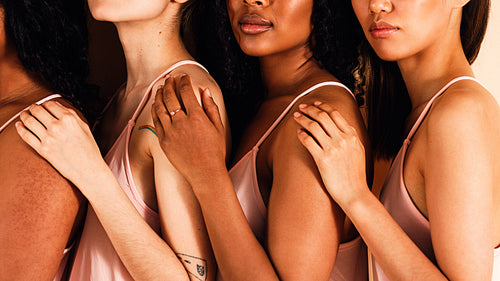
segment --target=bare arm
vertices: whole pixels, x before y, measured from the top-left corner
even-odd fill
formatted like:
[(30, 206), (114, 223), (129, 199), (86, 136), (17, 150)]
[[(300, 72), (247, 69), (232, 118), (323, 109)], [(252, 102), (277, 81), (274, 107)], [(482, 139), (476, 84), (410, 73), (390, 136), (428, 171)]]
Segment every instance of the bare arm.
[[(428, 118), (428, 137), (423, 166), (432, 240), (439, 268), (428, 259), (392, 218), (381, 204), (369, 191), (364, 181), (362, 167), (362, 149), (356, 133), (341, 116), (323, 105), (317, 105), (321, 108), (310, 106), (301, 110), (320, 123), (324, 130), (312, 127), (299, 116), (296, 120), (317, 139), (321, 146), (303, 132), (299, 132), (299, 138), (315, 158), (329, 192), (351, 219), (388, 277), (395, 280), (486, 280), (490, 280), (493, 259), (492, 250), (495, 246), (493, 235), (493, 176), (494, 158), (498, 153), (495, 143), (498, 143), (498, 130), (489, 119), (498, 120), (498, 116), (486, 118), (477, 112), (464, 115), (462, 110), (455, 108), (442, 114), (431, 114)], [(336, 169), (344, 172), (342, 177), (336, 177), (326, 171)], [(341, 186), (350, 185), (353, 192), (341, 192)], [(488, 132), (494, 132), (493, 137), (487, 136)], [(473, 104), (462, 108), (474, 108)], [(345, 152), (358, 150), (355, 154)], [(327, 118), (321, 112), (328, 112)]]
[[(163, 238), (170, 246), (174, 252), (183, 263), (192, 280), (214, 280), (217, 268), (199, 204), (189, 184), (179, 172), (171, 164), (160, 147), (157, 136), (149, 130), (142, 130), (136, 134), (134, 145), (147, 147), (147, 155), (153, 159), (154, 165), (154, 174), (157, 198), (161, 224), (161, 234)], [(148, 104), (137, 121), (137, 128), (142, 124), (153, 124), (151, 114), (150, 104)], [(215, 99), (222, 103), (222, 95), (214, 83), (211, 87)], [(225, 112), (220, 113), (225, 117)], [(195, 83), (194, 88), (198, 88)]]
[[(110, 169), (104, 161), (88, 127), (77, 115), (74, 111), (54, 102), (48, 102), (41, 106), (35, 106), (30, 109), (31, 113), (45, 126), (43, 126), (27, 113), (21, 114), (21, 120), (31, 131), (26, 130), (21, 122), (16, 124), (18, 131), (22, 138), (40, 154), (53, 164), (63, 175), (74, 183), (89, 200), (115, 249), (131, 275), (137, 280), (189, 280), (187, 272), (169, 245), (158, 236), (141, 217), (119, 185)], [(35, 137), (32, 132), (41, 139)]]
[[(167, 113), (178, 106), (173, 81), (167, 83), (163, 96), (157, 95), (155, 106), (153, 113), (162, 146), (167, 156), (190, 183), (200, 203), (214, 251), (222, 276), (226, 280), (327, 280), (332, 270), (335, 260), (343, 218), (342, 212), (331, 201), (321, 187), (321, 181), (310, 157), (294, 137), (297, 126), (290, 120), (281, 134), (283, 142), (277, 141), (276, 145), (285, 149), (281, 152), (285, 157), (275, 158), (273, 165), (273, 185), (269, 204), (268, 243), (267, 251), (257, 240), (249, 226), (239, 203), (224, 163), (223, 136), (223, 127), (218, 117), (217, 109), (208, 92), (204, 92), (202, 99), (204, 109), (197, 104), (189, 90), (189, 79), (185, 77), (181, 79), (180, 95), (187, 112), (180, 112), (171, 117)], [(324, 253), (327, 248), (325, 259), (317, 259), (317, 253)], [(187, 143), (192, 144), (190, 150), (185, 149)], [(179, 131), (186, 132), (182, 134), (172, 134)]]
[(9, 126), (2, 134), (2, 142), (0, 146), (0, 188), (1, 192), (0, 201), (0, 280), (53, 280), (63, 256), (64, 249), (72, 242), (71, 234), (73, 229), (78, 229), (81, 219), (77, 220), (78, 209), (84, 203), (82, 194), (75, 188), (42, 158), (19, 138), (13, 126)]

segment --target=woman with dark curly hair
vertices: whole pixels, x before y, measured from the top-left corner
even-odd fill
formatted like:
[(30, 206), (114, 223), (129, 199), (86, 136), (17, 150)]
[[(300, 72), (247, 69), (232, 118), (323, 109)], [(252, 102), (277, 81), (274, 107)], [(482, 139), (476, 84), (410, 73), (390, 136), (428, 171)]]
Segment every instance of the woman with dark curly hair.
[(83, 1), (54, 1), (0, 0), (0, 194), (0, 275), (2, 280), (61, 280), (69, 252), (81, 228), (85, 207), (84, 199), (81, 193), (64, 178), (47, 162), (20, 139), (14, 126), (20, 112), (32, 104), (52, 99), (68, 106), (80, 109), (87, 89), (85, 82), (88, 72), (87, 39)]
[[(318, 99), (343, 113), (362, 136), (367, 149), (365, 166), (370, 177), (372, 168), (366, 130), (354, 95), (339, 79), (352, 86), (352, 67), (355, 63), (355, 47), (360, 38), (352, 10), (345, 1), (281, 0), (230, 0), (216, 2), (215, 7), (221, 16), (217, 31), (222, 37), (227, 59), (225, 73), (228, 81), (224, 84), (225, 88), (233, 88), (233, 95), (256, 95), (259, 103), (236, 151), (234, 164), (229, 172), (225, 166), (224, 131), (216, 107), (206, 90), (202, 98), (203, 108), (196, 101), (186, 76), (177, 81), (168, 79), (164, 88), (157, 93), (153, 118), (163, 150), (172, 163), (189, 182), (200, 204), (219, 269), (219, 277), (225, 280), (367, 280), (366, 250), (354, 227), (345, 217), (340, 208), (329, 199), (314, 161), (296, 137), (297, 126), (291, 112), (298, 110), (298, 104), (311, 102)], [(247, 107), (254, 108), (254, 103), (248, 103)]]
[(351, 0), (352, 4), (367, 39), (362, 53), (369, 109), (368, 126), (376, 156), (394, 159), (378, 200), (368, 189), (364, 172), (364, 154), (361, 136), (347, 124), (343, 115), (323, 104), (302, 107), (297, 121), (305, 128), (298, 135), (316, 161), (328, 192), (354, 223), (373, 256), (372, 271), (375, 281), (395, 280), (500, 280), (500, 125), (500, 108), (494, 97), (474, 76), (471, 65), (478, 53), (486, 28), (491, 0), (421, 0), (417, 1), (395, 0)]
[[(194, 0), (129, 0), (88, 0), (89, 8), (94, 18), (112, 22), (117, 29), (126, 59), (127, 71), (127, 82), (117, 92), (110, 102), (94, 132), (104, 154), (103, 158), (88, 126), (71, 110), (56, 103), (48, 102), (41, 106), (35, 106), (22, 115), (18, 128), (20, 135), (66, 177), (72, 181), (88, 199), (90, 204), (81, 238), (69, 280), (215, 280), (216, 266), (198, 202), (185, 179), (171, 164), (160, 147), (150, 114), (153, 101), (152, 92), (161, 87), (166, 77), (187, 73), (192, 77), (193, 89), (200, 95), (202, 89), (209, 88), (218, 104), (223, 108), (222, 95), (217, 85), (203, 66), (195, 62), (184, 46), (181, 34), (181, 26), (198, 1)], [(229, 143), (229, 132), (226, 137), (222, 143)], [(225, 120), (225, 112), (221, 109), (221, 118)]]

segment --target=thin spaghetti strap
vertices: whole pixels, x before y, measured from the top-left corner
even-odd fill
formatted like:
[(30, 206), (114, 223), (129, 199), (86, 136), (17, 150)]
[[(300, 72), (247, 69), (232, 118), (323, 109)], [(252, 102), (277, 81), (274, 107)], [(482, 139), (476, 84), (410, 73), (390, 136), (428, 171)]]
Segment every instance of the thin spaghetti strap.
[(418, 129), (421, 123), (427, 114), (435, 100), (440, 96), (452, 85), (459, 81), (466, 80), (470, 80), (474, 81), (478, 83), (482, 86), (484, 87), (484, 85), (476, 79), (472, 77), (466, 76), (463, 76), (455, 78), (448, 83), (435, 94), (429, 101), (419, 116), (417, 120), (412, 127), (406, 139), (410, 141)]
[[(5, 123), (0, 127), (0, 132), (1, 132), (13, 121), (17, 118), (18, 118), (21, 113), (29, 108), (29, 106), (19, 112), (11, 118)], [(39, 105), (49, 100), (57, 98), (62, 97), (62, 96), (58, 94), (55, 94), (48, 96), (34, 103)]]
[(97, 127), (100, 123), (104, 115), (110, 107), (114, 101), (120, 93), (125, 86), (126, 88), (126, 83), (123, 83), (115, 92), (107, 102), (105, 106), (101, 111), (94, 122), (93, 127), (92, 125), (91, 131), (94, 132)]
[(184, 60), (176, 63), (171, 66), (154, 80), (150, 84), (139, 105), (134, 113), (134, 114), (129, 123), (131, 122), (135, 123), (136, 118), (137, 119), (143, 108), (151, 96), (151, 93), (153, 88), (156, 83), (167, 75), (175, 69), (181, 66), (186, 65), (195, 65), (201, 68), (208, 73), (207, 69), (197, 62), (192, 60)]
[(294, 99), (284, 110), (271, 126), (259, 140), (256, 145), (258, 148), (272, 132), (275, 128), (299, 99), (310, 93), (315, 90), (321, 87), (328, 86), (337, 86), (345, 89), (350, 93), (352, 97), (356, 100), (355, 96), (348, 87), (347, 87), (341, 83), (332, 81), (328, 81), (326, 82), (322, 82), (315, 85), (311, 87), (294, 98)]

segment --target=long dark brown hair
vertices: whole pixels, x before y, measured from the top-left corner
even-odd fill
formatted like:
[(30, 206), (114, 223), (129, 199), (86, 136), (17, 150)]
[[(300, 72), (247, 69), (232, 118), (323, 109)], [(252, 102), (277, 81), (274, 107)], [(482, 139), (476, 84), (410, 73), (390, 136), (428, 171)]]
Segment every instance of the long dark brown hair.
[[(357, 86), (366, 93), (368, 116), (368, 130), (375, 157), (389, 159), (394, 157), (401, 146), (404, 136), (405, 121), (411, 110), (411, 104), (407, 90), (400, 71), (396, 62), (389, 62), (381, 60), (372, 49), (366, 38), (360, 47), (360, 62), (358, 70), (361, 78)], [(469, 63), (473, 62), (477, 56), (486, 31), (490, 7), (490, 0), (472, 0), (463, 7), (460, 33), (462, 46)]]

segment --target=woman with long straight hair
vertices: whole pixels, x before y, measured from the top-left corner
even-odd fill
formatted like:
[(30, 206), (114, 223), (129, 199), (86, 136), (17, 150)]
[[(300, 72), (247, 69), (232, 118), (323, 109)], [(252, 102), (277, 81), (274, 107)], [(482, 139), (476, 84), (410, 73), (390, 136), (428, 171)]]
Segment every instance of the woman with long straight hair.
[(476, 57), (485, 32), (490, 4), (489, 0), (404, 1), (396, 0), (352, 0), (352, 5), (371, 48), (366, 45), (362, 52), (366, 92), (369, 106), (369, 130), (376, 155), (394, 159), (378, 201), (366, 185), (364, 173), (364, 150), (358, 134), (346, 121), (340, 112), (321, 102), (301, 106), (295, 120), (303, 127), (298, 133), (298, 137), (315, 159), (328, 192), (354, 223), (373, 255), (372, 271), (374, 280), (500, 280), (500, 189), (498, 185), (500, 178), (500, 109), (494, 97), (475, 79), (470, 65)]

